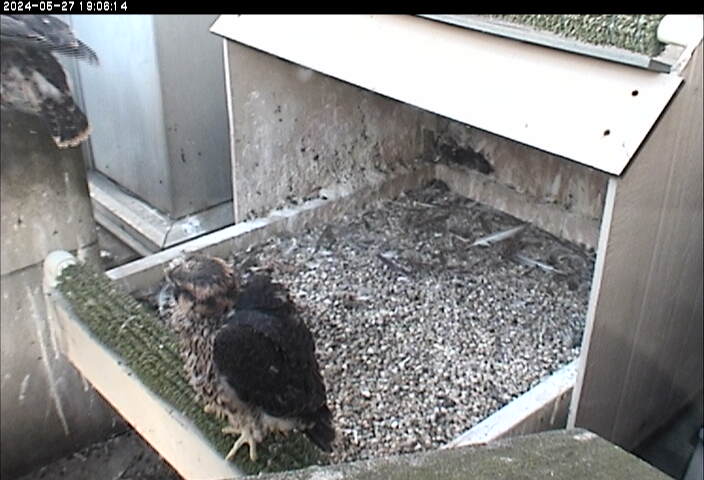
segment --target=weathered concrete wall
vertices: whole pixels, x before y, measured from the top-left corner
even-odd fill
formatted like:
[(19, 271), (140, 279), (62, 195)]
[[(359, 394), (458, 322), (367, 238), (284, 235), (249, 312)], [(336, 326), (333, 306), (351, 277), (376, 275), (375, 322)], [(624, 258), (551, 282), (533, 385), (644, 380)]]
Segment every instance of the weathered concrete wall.
[(236, 222), (254, 215), (262, 215), (272, 208), (321, 194), (321, 189), (344, 188), (351, 190), (415, 169), (422, 161), (422, 139), (419, 126), (430, 115), (416, 108), (384, 97), (233, 42), (228, 42), (232, 101), (234, 106), (234, 156), (233, 161)]
[(0, 305), (0, 377), (1, 381), (0, 428), (0, 450), (3, 478), (14, 476), (107, 435), (110, 430), (121, 426), (106, 403), (86, 384), (75, 370), (54, 348), (42, 287), (42, 263), (47, 253), (55, 249), (73, 250), (83, 260), (98, 262), (97, 234), (91, 210), (82, 156), (79, 148), (59, 151), (41, 124), (33, 117), (3, 111), (0, 150), (0, 220), (2, 244), (0, 285), (2, 293)]
[[(601, 219), (608, 175), (560, 157), (485, 131), (443, 118), (438, 117), (436, 136), (432, 145), (437, 155), (444, 155), (439, 161), (450, 165), (461, 166), (490, 175), (496, 181), (541, 204), (553, 204), (591, 219)], [(473, 167), (467, 159), (476, 158), (475, 163), (486, 162), (491, 169), (491, 173)]]
[(234, 153), (233, 158), (235, 213), (236, 222), (264, 214), (270, 209), (318, 195), (330, 188), (347, 188), (352, 190), (430, 163), (438, 163), (438, 176), (458, 192), (521, 218), (564, 238), (595, 247), (606, 189), (607, 175), (547, 153), (421, 110), (234, 42), (227, 42), (234, 123)]
[(424, 131), (426, 146), (426, 158), (439, 164), (438, 177), (448, 183), (453, 190), (499, 209), (538, 226), (560, 237), (595, 248), (605, 198), (608, 175), (535, 148), (441, 117), (436, 117), (435, 126)]

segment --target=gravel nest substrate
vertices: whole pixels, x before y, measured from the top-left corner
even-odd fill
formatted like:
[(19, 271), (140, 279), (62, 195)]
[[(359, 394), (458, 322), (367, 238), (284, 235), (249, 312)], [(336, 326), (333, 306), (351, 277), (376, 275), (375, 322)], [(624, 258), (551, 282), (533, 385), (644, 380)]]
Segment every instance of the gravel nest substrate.
[(264, 269), (288, 287), (314, 337), (338, 436), (331, 459), (335, 463), (435, 448), (443, 445), (523, 393), (578, 355), (583, 331), (594, 260), (593, 253), (529, 225), (508, 239), (471, 245), (478, 239), (524, 224), (517, 219), (449, 191), (443, 183), (435, 181), (425, 187), (406, 192), (396, 199), (380, 201), (360, 213), (355, 213), (295, 236), (278, 236), (230, 257), (245, 276)]

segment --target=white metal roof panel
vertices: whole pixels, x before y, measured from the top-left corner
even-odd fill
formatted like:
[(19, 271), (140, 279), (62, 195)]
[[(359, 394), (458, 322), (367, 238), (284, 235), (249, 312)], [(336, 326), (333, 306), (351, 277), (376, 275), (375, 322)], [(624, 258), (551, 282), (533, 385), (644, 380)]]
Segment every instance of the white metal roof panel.
[(616, 175), (622, 172), (683, 80), (676, 75), (658, 73), (499, 37), (407, 15), (223, 15), (211, 27), (212, 32), (328, 75), (421, 108)]

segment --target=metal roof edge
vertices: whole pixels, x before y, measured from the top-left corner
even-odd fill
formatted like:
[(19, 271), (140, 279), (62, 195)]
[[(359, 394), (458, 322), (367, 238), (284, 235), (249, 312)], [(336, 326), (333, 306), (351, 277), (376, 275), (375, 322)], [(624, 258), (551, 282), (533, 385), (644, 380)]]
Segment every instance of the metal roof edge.
[(662, 61), (653, 61), (653, 57), (614, 46), (601, 46), (558, 35), (554, 33), (495, 19), (490, 19), (477, 15), (422, 14), (418, 16), (435, 21), (451, 24), (459, 27), (471, 29), (512, 39), (579, 54), (641, 68), (648, 69), (664, 73), (670, 73), (671, 65)]
[(702, 23), (704, 23), (704, 16), (695, 14), (671, 14), (664, 17), (658, 26), (657, 39), (665, 45), (665, 49), (657, 55), (651, 56), (615, 46), (605, 46), (593, 44), (531, 27), (478, 15), (430, 14), (418, 14), (417, 16), (428, 19), (524, 42), (528, 42), (543, 46), (663, 73), (680, 73), (688, 62), (694, 49), (702, 40)]
[(410, 15), (223, 15), (214, 23), (210, 32), (360, 87), (614, 175), (622, 173), (683, 81), (678, 75), (657, 73), (653, 71), (511, 40)]

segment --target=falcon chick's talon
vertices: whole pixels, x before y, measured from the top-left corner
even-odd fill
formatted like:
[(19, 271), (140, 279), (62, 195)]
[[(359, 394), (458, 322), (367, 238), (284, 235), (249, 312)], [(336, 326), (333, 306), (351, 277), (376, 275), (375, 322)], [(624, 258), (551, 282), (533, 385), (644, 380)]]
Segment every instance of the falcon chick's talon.
[(248, 429), (244, 429), (241, 431), (233, 427), (226, 427), (222, 429), (222, 433), (227, 434), (239, 434), (239, 437), (229, 452), (226, 456), (226, 460), (232, 460), (241, 447), (246, 443), (249, 447), (250, 460), (254, 462), (257, 460), (256, 446), (256, 442), (252, 434)]

